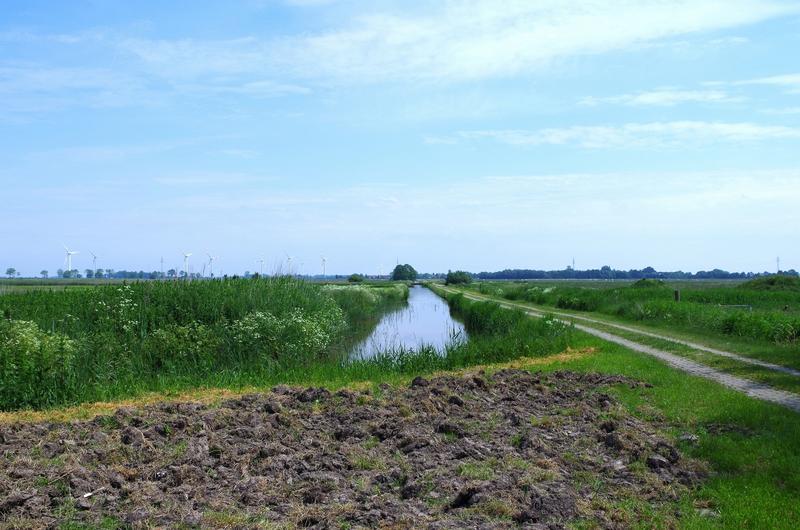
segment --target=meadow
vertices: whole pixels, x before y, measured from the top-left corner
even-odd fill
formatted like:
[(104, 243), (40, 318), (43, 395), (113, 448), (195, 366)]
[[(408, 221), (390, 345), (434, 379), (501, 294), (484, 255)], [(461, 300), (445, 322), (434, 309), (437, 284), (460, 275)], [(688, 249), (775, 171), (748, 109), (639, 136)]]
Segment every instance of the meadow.
[[(562, 310), (593, 312), (632, 322), (641, 322), (667, 328), (743, 339), (785, 346), (796, 345), (800, 336), (800, 291), (797, 286), (797, 278), (790, 278), (778, 287), (757, 279), (750, 283), (686, 282), (672, 284), (649, 280), (620, 285), (612, 282), (556, 283), (534, 282), (482, 282), (471, 287), (478, 292), (515, 301), (522, 301)], [(674, 300), (675, 290), (680, 291), (680, 303)]]

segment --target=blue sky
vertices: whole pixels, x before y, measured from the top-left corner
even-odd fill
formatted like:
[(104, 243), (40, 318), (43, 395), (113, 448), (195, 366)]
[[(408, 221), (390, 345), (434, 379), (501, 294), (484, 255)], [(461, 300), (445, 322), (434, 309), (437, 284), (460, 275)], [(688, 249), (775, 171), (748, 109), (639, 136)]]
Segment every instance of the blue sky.
[(773, 270), (778, 255), (784, 268), (800, 268), (800, 2), (739, 0), (543, 1), (459, 1), (251, 0), (219, 2), (32, 1), (4, 1), (0, 27), (0, 267), (14, 266), (27, 275), (63, 267), (63, 243), (78, 250), (74, 268), (91, 267), (90, 250), (103, 268), (157, 270), (163, 255), (166, 267), (181, 265), (183, 251), (193, 252), (192, 267), (198, 272), (206, 252), (220, 256), (215, 267), (229, 273), (258, 269), (256, 259), (265, 258), (268, 270), (282, 265), (290, 254), (295, 272), (318, 273), (322, 254), (331, 273), (387, 271), (398, 259), (424, 271), (565, 267), (574, 256), (578, 269), (609, 265), (619, 268)]

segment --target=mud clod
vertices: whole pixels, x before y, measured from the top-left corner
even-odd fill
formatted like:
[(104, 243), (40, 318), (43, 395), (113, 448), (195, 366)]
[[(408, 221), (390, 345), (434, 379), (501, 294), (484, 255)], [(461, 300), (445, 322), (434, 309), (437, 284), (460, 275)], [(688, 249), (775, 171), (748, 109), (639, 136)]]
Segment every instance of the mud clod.
[[(694, 469), (654, 426), (624, 413), (603, 388), (611, 384), (638, 385), (622, 377), (564, 372), (534, 375), (516, 369), (486, 375), (415, 378), (408, 388), (381, 387), (381, 398), (364, 402), (361, 392), (278, 386), (268, 394), (251, 394), (210, 406), (193, 403), (165, 403), (139, 409), (123, 408), (110, 417), (65, 424), (13, 424), (0, 426), (0, 516), (24, 527), (58, 526), (66, 512), (75, 523), (93, 528), (114, 519), (123, 527), (248, 527), (248, 521), (263, 521), (267, 526), (319, 528), (364, 527), (421, 528), (561, 528), (581, 519), (602, 527), (619, 527), (612, 506), (635, 499), (655, 505), (666, 501), (659, 491), (679, 492), (699, 480)], [(612, 421), (602, 407), (615, 407)]]
[(420, 376), (418, 376), (413, 379), (410, 386), (413, 388), (414, 387), (427, 387), (429, 384), (428, 380)]

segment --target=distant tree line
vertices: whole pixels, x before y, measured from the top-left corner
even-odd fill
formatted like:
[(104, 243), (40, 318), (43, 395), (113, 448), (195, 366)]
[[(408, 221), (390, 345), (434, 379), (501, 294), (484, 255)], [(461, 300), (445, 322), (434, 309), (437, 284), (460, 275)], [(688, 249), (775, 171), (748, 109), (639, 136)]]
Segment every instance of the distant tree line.
[[(105, 269), (85, 269), (82, 274), (79, 270), (66, 270), (58, 269), (57, 276), (61, 278), (111, 279), (166, 279), (185, 278), (187, 273), (174, 269), (170, 269), (164, 273), (157, 271), (136, 271)], [(202, 278), (201, 273), (190, 273), (188, 278), (197, 279)], [(44, 278), (48, 278), (48, 271), (44, 270), (40, 274)]]
[[(478, 279), (509, 279), (513, 280), (532, 279), (576, 279), (635, 280), (647, 278), (668, 280), (697, 279), (746, 279), (775, 274), (767, 272), (758, 273), (748, 272), (731, 272), (719, 269), (714, 269), (710, 271), (699, 271), (695, 273), (680, 271), (658, 271), (651, 267), (640, 269), (621, 270), (613, 269), (609, 266), (604, 266), (599, 269), (580, 270), (569, 268), (558, 270), (508, 269), (495, 272), (481, 272), (475, 275)], [(780, 271), (781, 275), (798, 276), (798, 272), (793, 269), (786, 271)]]

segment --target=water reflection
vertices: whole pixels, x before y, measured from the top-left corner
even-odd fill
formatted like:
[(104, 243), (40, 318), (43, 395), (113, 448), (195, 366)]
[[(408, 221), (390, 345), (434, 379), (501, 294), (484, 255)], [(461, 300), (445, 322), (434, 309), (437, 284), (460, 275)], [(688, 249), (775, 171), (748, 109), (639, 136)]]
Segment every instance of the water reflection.
[(467, 334), (463, 324), (452, 318), (449, 308), (445, 301), (428, 289), (418, 285), (410, 287), (408, 305), (402, 309), (386, 314), (380, 321), (370, 336), (356, 345), (351, 351), (351, 357), (369, 358), (380, 352), (403, 349), (408, 350), (423, 346), (431, 346), (443, 353), (446, 345), (456, 340), (466, 340)]

